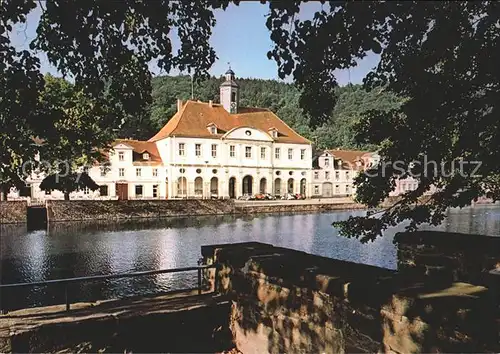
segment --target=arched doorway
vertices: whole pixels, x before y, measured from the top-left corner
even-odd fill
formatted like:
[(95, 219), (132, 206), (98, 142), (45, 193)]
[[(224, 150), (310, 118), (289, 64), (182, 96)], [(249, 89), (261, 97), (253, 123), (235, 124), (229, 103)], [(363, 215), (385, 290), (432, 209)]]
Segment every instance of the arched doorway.
[(253, 181), (253, 177), (249, 175), (248, 175), (243, 178), (242, 189), (242, 191), (243, 195), (248, 194), (252, 195), (253, 191), (252, 190)]
[(229, 180), (229, 197), (233, 199), (236, 198), (236, 179), (235, 177), (231, 177)]
[(267, 193), (267, 182), (266, 178), (261, 178), (260, 183), (259, 193), (263, 194), (266, 193)]
[(218, 178), (216, 177), (212, 177), (210, 183), (210, 189), (211, 197), (218, 197)]
[(324, 182), (322, 188), (322, 196), (325, 197), (332, 197), (333, 195), (333, 187), (332, 183), (328, 182)]
[(294, 192), (294, 180), (295, 179), (291, 178), (289, 179), (288, 180), (287, 185), (287, 189), (288, 193), (293, 194)]
[(186, 177), (179, 177), (177, 185), (177, 195), (181, 197), (186, 197), (187, 195), (187, 182)]
[(274, 195), (279, 196), (277, 195), (281, 195), (281, 180), (280, 178), (276, 178), (274, 182)]
[(203, 179), (200, 177), (196, 177), (194, 183), (194, 193), (196, 197), (202, 197), (203, 195)]
[(306, 180), (304, 177), (302, 180), (301, 178), (300, 185), (300, 194), (305, 196), (306, 194)]

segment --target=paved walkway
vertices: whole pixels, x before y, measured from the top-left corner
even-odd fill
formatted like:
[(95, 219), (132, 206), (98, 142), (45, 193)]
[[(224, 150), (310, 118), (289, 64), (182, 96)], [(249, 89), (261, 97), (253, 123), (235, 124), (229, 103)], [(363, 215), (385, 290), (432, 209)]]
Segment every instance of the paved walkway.
[[(184, 318), (183, 313), (200, 310), (202, 315), (208, 316), (217, 311), (218, 306), (229, 306), (229, 301), (224, 297), (211, 292), (200, 295), (195, 291), (181, 291), (173, 293), (154, 296), (133, 297), (124, 299), (106, 300), (89, 303), (73, 303), (70, 311), (65, 311), (65, 305), (58, 305), (17, 310), (0, 316), (0, 352), (29, 352), (33, 350), (41, 352), (58, 347), (66, 348), (66, 352), (76, 352), (76, 347), (70, 346), (76, 341), (76, 337), (81, 336), (79, 345), (87, 345), (101, 335), (111, 342), (113, 336), (109, 333), (125, 332), (126, 326), (132, 326), (130, 320), (139, 321), (150, 315), (153, 320), (160, 315), (180, 316), (177, 321)], [(95, 348), (87, 349), (82, 352), (95, 352)], [(151, 331), (157, 330), (154, 326), (144, 329)], [(88, 344), (83, 339), (90, 340)], [(203, 313), (202, 309), (209, 309)], [(167, 336), (169, 330), (165, 328)], [(161, 317), (163, 321), (167, 317)]]

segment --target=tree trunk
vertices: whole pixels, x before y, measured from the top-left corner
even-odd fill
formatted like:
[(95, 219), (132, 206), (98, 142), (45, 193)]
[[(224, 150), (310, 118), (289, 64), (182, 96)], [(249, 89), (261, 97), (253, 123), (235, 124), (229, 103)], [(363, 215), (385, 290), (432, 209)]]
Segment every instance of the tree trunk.
[(64, 192), (64, 200), (70, 200), (70, 196), (69, 192)]

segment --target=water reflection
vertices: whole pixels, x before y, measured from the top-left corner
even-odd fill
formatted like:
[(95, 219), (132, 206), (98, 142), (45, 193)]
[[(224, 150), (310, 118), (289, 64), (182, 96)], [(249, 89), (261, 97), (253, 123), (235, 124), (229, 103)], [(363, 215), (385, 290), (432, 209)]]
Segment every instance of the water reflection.
[[(78, 223), (52, 223), (47, 231), (28, 232), (25, 227), (6, 225), (0, 226), (1, 258), (1, 283), (30, 282), (40, 280), (191, 266), (195, 265), (200, 255), (200, 247), (207, 244), (252, 241), (259, 241), (323, 256), (396, 269), (396, 251), (392, 241), (394, 233), (404, 227), (389, 230), (385, 236), (369, 244), (360, 244), (357, 240), (339, 237), (336, 229), (331, 226), (333, 221), (343, 220), (352, 215), (363, 215), (364, 211), (347, 211), (343, 212), (306, 214), (259, 215), (242, 217), (220, 216), (181, 218), (171, 218), (160, 220), (132, 220), (124, 222)], [(196, 279), (195, 273), (187, 273), (135, 278), (117, 279), (102, 283), (88, 283), (76, 285), (71, 290), (72, 298), (78, 300), (91, 300), (127, 296), (194, 286)], [(448, 231), (498, 235), (500, 231), (500, 206), (479, 206), (460, 210), (449, 210), (447, 220), (436, 229)], [(3, 300), (22, 306), (62, 302), (62, 293), (60, 289), (41, 287), (14, 294), (3, 293)]]
[[(454, 232), (468, 233), (500, 236), (500, 207), (497, 205), (481, 205), (479, 206), (460, 209), (451, 209), (447, 211), (447, 218), (442, 224), (433, 228), (441, 231)], [(424, 227), (428, 229), (431, 227)]]

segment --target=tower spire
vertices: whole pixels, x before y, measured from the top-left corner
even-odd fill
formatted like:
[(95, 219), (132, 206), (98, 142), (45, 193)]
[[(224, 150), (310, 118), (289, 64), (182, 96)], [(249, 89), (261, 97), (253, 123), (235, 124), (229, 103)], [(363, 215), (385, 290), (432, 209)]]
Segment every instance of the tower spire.
[(220, 87), (220, 101), (222, 105), (228, 112), (233, 114), (238, 112), (239, 92), (239, 87), (235, 80), (235, 74), (232, 70), (229, 61), (228, 64), (229, 68), (225, 74), (225, 82), (222, 83)]

